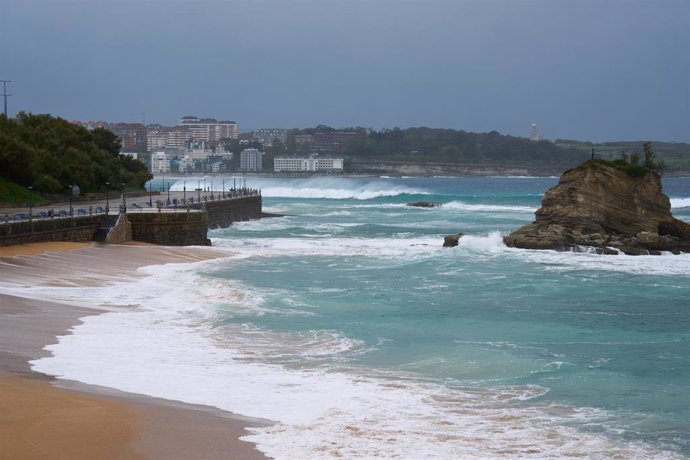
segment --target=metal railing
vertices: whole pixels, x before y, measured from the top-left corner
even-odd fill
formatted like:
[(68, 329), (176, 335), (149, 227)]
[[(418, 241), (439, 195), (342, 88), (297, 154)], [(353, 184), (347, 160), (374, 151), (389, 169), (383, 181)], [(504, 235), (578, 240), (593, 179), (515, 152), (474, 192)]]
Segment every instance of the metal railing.
[(190, 196), (177, 199), (156, 200), (150, 207), (148, 200), (142, 204), (137, 202), (129, 204), (126, 209), (107, 209), (102, 206), (90, 206), (86, 208), (54, 209), (25, 212), (0, 214), (0, 225), (4, 224), (36, 220), (46, 220), (109, 214), (117, 214), (122, 211), (129, 212), (188, 212), (193, 211), (197, 212), (203, 209), (203, 205), (208, 202), (223, 201), (253, 196), (261, 196), (261, 191), (257, 189), (244, 188), (235, 190), (230, 190), (219, 193), (206, 194), (202, 195), (198, 192), (196, 198), (190, 190)]

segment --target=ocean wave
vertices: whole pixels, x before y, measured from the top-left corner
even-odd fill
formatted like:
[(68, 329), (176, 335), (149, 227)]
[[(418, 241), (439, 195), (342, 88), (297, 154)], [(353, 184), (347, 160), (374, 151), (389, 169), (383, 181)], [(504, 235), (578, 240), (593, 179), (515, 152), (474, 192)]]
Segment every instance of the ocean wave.
[(238, 238), (222, 238), (212, 239), (214, 246), (230, 249), (234, 252), (243, 253), (256, 257), (270, 257), (281, 256), (285, 257), (320, 256), (359, 256), (376, 257), (386, 259), (399, 259), (408, 260), (415, 257), (432, 257), (444, 250), (441, 237), (427, 236), (429, 237), (401, 238), (357, 238), (335, 237), (329, 238), (327, 245), (321, 240), (310, 238), (272, 238), (268, 239)]
[(671, 207), (675, 209), (687, 208), (690, 207), (690, 197), (685, 197), (687, 198), (670, 198)]
[[(263, 197), (326, 199), (348, 199), (365, 200), (382, 197), (391, 197), (406, 194), (429, 194), (426, 190), (397, 185), (386, 179), (355, 179), (336, 177), (289, 178), (243, 177), (241, 182), (249, 188), (261, 189)], [(187, 181), (191, 184), (196, 180), (182, 181), (178, 180), (170, 188), (174, 191), (182, 191)], [(226, 177), (226, 188), (231, 187), (234, 182)], [(215, 182), (220, 184), (220, 178), (216, 178)]]
[(470, 204), (460, 201), (453, 201), (441, 205), (446, 209), (452, 209), (472, 211), (483, 212), (503, 211), (512, 212), (528, 212), (533, 213), (539, 208), (530, 206), (504, 205), (478, 204)]
[(658, 256), (629, 256), (625, 255), (605, 256), (589, 252), (563, 252), (551, 250), (537, 250), (510, 248), (503, 243), (503, 235), (499, 232), (491, 232), (487, 234), (466, 235), (461, 238), (457, 249), (469, 251), (479, 257), (487, 256), (506, 256), (524, 262), (535, 263), (541, 265), (543, 270), (560, 272), (581, 271), (593, 272), (597, 271), (616, 272), (644, 275), (667, 275), (690, 276), (690, 254), (686, 253), (675, 255), (669, 253)]
[(364, 186), (356, 189), (344, 188), (326, 188), (302, 186), (303, 187), (270, 187), (262, 189), (262, 196), (267, 197), (300, 198), (323, 199), (347, 199), (366, 200), (383, 197), (390, 197), (408, 194), (428, 194), (428, 192), (403, 187), (387, 188), (373, 186)]

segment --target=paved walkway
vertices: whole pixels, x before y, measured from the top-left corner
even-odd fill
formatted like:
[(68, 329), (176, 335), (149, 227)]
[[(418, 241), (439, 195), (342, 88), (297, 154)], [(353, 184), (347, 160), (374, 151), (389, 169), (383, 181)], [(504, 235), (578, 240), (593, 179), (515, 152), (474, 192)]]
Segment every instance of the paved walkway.
[[(150, 196), (127, 197), (127, 213), (146, 212), (158, 212), (157, 200), (161, 200), (162, 204), (161, 212), (171, 213), (178, 212), (187, 212), (187, 206), (184, 201), (190, 206), (190, 212), (200, 212), (196, 207), (200, 196), (202, 202), (210, 201), (213, 194), (214, 201), (232, 199), (232, 192), (225, 192), (225, 199), (222, 192), (206, 192), (198, 193), (194, 191), (181, 192), (175, 191), (155, 193)], [(72, 215), (77, 217), (105, 213), (106, 207), (109, 203), (109, 214), (118, 214), (122, 196), (116, 195), (107, 200), (96, 200), (72, 202)], [(53, 218), (62, 218), (70, 216), (70, 203), (55, 203), (50, 205), (32, 206), (32, 219), (49, 219), (52, 211)], [(29, 207), (14, 207), (12, 208), (0, 208), (0, 224), (29, 220)], [(260, 193), (254, 189), (244, 194), (238, 194), (236, 198), (255, 195)]]

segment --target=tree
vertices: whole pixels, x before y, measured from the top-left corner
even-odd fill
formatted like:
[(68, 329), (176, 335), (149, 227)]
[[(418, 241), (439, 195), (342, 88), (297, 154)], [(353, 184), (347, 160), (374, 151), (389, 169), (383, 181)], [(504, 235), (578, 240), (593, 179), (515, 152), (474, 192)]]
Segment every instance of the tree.
[(649, 169), (655, 171), (662, 171), (665, 167), (663, 160), (659, 159), (656, 154), (652, 149), (652, 142), (646, 142), (643, 146), (644, 162), (644, 166)]
[(92, 135), (95, 143), (98, 148), (107, 152), (108, 152), (115, 157), (119, 155), (121, 147), (121, 141), (115, 134), (108, 130), (103, 128), (97, 128), (92, 131)]
[(134, 185), (141, 187), (143, 177), (151, 177), (143, 163), (130, 157), (119, 156), (119, 139), (112, 132), (102, 129), (90, 131), (83, 127), (49, 115), (34, 115), (21, 112), (12, 120), (0, 119), (0, 175), (7, 179), (25, 187), (32, 186), (39, 192), (55, 193), (69, 185), (78, 184), (83, 192), (102, 191), (105, 182), (117, 183), (134, 181)]

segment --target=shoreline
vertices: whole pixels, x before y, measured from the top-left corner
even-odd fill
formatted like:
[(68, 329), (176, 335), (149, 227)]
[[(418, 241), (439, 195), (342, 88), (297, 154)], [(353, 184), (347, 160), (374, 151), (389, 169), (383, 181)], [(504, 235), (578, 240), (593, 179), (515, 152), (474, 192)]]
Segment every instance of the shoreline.
[[(85, 317), (105, 313), (106, 309), (60, 303), (14, 295), (11, 289), (0, 289), (0, 400), (4, 409), (0, 415), (0, 443), (4, 446), (1, 458), (34, 458), (48, 453), (66, 458), (149, 458), (156, 459), (221, 458), (268, 459), (251, 443), (238, 439), (248, 433), (244, 427), (264, 425), (268, 423), (209, 407), (156, 398), (57, 378), (31, 370), (30, 361), (51, 354), (43, 348), (57, 341), (58, 336), (65, 335)], [(149, 246), (103, 246), (87, 243), (36, 243), (28, 245), (6, 247), (0, 254), (0, 273), (7, 284), (28, 282), (38, 286), (83, 285), (103, 285), (114, 276), (137, 276), (133, 271), (144, 265), (189, 262), (221, 257), (227, 253), (209, 248), (180, 248)]]

